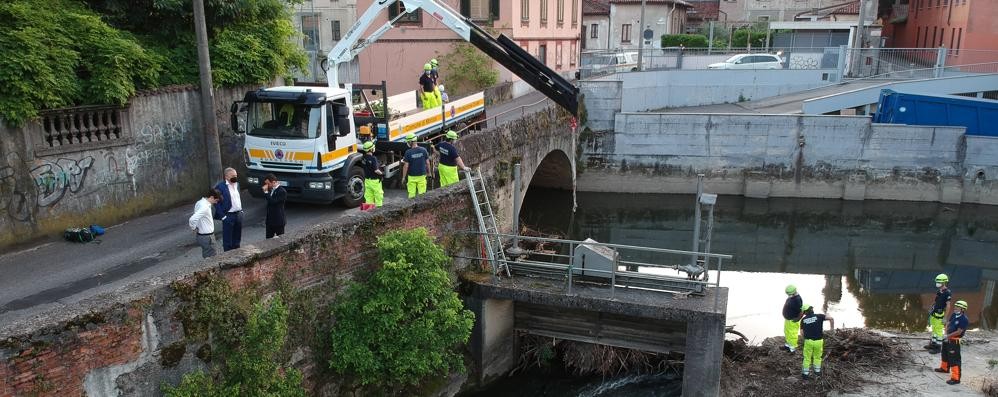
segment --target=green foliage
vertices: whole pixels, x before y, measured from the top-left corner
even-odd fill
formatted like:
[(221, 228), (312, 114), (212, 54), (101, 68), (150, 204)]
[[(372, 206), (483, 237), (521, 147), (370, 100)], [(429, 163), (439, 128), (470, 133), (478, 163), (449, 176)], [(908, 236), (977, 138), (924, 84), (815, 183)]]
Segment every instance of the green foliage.
[(133, 37), (110, 27), (97, 15), (68, 0), (13, 0), (0, 3), (0, 18), (6, 25), (0, 32), (0, 79), (0, 117), (15, 127), (38, 115), (38, 110), (78, 104), (124, 104), (137, 88), (150, 86), (158, 80), (159, 69), (156, 57), (141, 47)]
[(676, 47), (681, 46), (689, 48), (704, 48), (708, 47), (708, 39), (706, 36), (698, 34), (675, 34), (671, 35), (661, 35), (661, 45), (663, 48), (668, 47)]
[(209, 277), (180, 292), (193, 294), (188, 305), (181, 310), (186, 335), (190, 339), (206, 338), (211, 340), (213, 367), (210, 374), (200, 371), (185, 375), (178, 386), (163, 385), (164, 392), (167, 397), (205, 396), (210, 397), (235, 396), (277, 396), (296, 397), (305, 395), (301, 373), (293, 368), (286, 368), (280, 364), (282, 351), (288, 337), (289, 310), (283, 302), (281, 293), (277, 293), (268, 303), (261, 303), (256, 295), (234, 294), (226, 282), (218, 277)]
[(754, 48), (762, 47), (766, 45), (766, 40), (767, 34), (765, 30), (760, 31), (756, 29), (743, 28), (735, 31), (732, 37), (732, 47), (739, 48), (747, 47), (750, 45)]
[(435, 244), (424, 228), (391, 232), (379, 237), (377, 245), (382, 266), (365, 284), (353, 284), (339, 300), (334, 310), (335, 322), (332, 333), (332, 358), (329, 365), (337, 371), (353, 376), (359, 384), (380, 387), (399, 387), (416, 385), (431, 375), (442, 375), (453, 369), (464, 370), (462, 356), (457, 350), (460, 345), (467, 343), (474, 320), (474, 314), (463, 308), (461, 300), (453, 290), (446, 268), (450, 261), (442, 249)]
[(453, 98), (476, 92), (495, 85), (498, 81), (499, 74), (494, 65), (493, 60), (470, 44), (462, 42), (454, 45), (452, 51), (438, 58), (440, 62), (440, 69), (441, 83), (445, 85), (449, 94)]

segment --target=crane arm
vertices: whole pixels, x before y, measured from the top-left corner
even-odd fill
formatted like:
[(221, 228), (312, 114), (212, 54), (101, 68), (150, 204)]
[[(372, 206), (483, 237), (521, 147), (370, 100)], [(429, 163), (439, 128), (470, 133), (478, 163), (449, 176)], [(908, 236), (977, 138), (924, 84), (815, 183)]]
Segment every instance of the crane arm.
[[(497, 38), (492, 36), (438, 0), (400, 0), (408, 13), (421, 9), (457, 34), (464, 40), (474, 45), (539, 91), (572, 113), (577, 114), (577, 101), (578, 89), (562, 77), (522, 49), (512, 40), (501, 34)], [(361, 35), (374, 21), (381, 11), (393, 4), (393, 0), (377, 0), (372, 4), (330, 52), (328, 56), (331, 65), (327, 70), (327, 80), (332, 88), (339, 85), (337, 69), (339, 64), (348, 62), (394, 26), (401, 14), (378, 29), (366, 39), (361, 39)]]

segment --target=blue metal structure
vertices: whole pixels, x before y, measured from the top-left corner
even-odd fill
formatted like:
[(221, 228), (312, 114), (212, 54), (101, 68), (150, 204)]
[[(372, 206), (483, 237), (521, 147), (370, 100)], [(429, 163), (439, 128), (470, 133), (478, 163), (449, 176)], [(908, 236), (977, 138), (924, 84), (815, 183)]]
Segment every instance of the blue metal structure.
[(966, 127), (966, 135), (991, 136), (998, 136), (998, 101), (951, 95), (922, 95), (897, 92), (889, 89), (883, 89), (880, 95), (877, 111), (873, 117), (873, 123), (880, 123), (937, 126), (959, 126)]

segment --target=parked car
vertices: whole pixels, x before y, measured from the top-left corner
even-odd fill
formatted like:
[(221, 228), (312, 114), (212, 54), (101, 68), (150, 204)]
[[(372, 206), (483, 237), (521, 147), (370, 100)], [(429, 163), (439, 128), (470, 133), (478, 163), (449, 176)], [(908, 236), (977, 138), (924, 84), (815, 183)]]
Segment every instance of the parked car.
[[(583, 53), (580, 70), (585, 70), (581, 77), (589, 77), (609, 74), (614, 73), (637, 71), (637, 52), (611, 53), (602, 52), (598, 53)], [(577, 79), (579, 76), (579, 72), (577, 72)]]
[(783, 69), (784, 60), (778, 56), (773, 54), (740, 54), (732, 56), (723, 62), (708, 65), (707, 69)]

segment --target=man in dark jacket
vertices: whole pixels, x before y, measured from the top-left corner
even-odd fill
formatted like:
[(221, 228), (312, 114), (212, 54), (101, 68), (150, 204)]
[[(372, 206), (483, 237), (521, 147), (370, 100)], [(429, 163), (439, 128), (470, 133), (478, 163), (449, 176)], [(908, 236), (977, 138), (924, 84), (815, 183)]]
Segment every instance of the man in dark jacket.
[(215, 204), (215, 219), (222, 220), (223, 228), (223, 251), (228, 251), (234, 249), (240, 248), (243, 215), (237, 171), (232, 167), (224, 169), (224, 179), (214, 187), (222, 194), (222, 200)]
[(267, 208), (265, 226), (267, 239), (285, 234), (286, 217), (285, 212), (285, 204), (287, 197), (287, 193), (274, 174), (269, 174), (264, 177), (264, 182), (262, 188), (267, 200)]
[(794, 285), (788, 285), (785, 290), (787, 296), (782, 312), (784, 319), (784, 325), (785, 345), (781, 348), (792, 353), (796, 351), (798, 344), (798, 338), (800, 326), (800, 320), (803, 314), (802, 309), (803, 302)]

